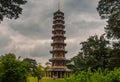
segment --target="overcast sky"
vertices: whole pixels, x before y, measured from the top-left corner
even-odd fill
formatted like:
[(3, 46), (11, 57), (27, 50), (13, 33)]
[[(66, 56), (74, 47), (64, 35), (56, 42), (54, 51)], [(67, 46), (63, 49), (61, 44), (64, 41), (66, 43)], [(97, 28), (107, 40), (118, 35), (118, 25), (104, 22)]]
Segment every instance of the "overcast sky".
[(65, 14), (65, 29), (66, 33), (65, 35), (67, 38), (65, 42), (67, 43), (66, 50), (69, 52), (65, 55), (68, 59), (74, 56), (79, 52), (80, 48), (80, 42), (84, 41), (90, 36), (95, 34), (100, 35), (103, 33), (104, 33), (105, 21), (101, 20), (96, 10), (97, 5), (99, 0), (28, 0), (28, 2), (27, 4), (23, 6), (23, 12), (19, 19), (15, 20), (5, 19), (4, 20), (0, 25), (0, 54), (10, 53), (8, 52), (14, 53), (18, 56), (16, 57), (20, 56), (23, 58), (29, 57), (30, 58), (36, 59), (38, 63), (42, 63), (42, 65), (49, 60), (52, 56), (53, 55), (48, 52), (52, 49), (50, 45), (52, 42), (51, 37), (53, 36), (51, 32), (52, 32), (53, 28), (52, 30), (53, 13), (58, 10), (57, 9), (58, 2), (62, 3), (61, 4), (61, 12), (62, 10)]

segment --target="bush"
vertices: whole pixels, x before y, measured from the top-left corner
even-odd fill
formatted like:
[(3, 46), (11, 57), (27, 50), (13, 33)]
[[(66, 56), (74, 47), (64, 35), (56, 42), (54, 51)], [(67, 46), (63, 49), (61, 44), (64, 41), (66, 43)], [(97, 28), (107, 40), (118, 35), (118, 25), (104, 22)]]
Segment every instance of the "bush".
[(93, 72), (92, 73), (91, 69), (89, 69), (86, 71), (81, 71), (79, 74), (71, 76), (70, 78), (66, 78), (66, 81), (69, 82), (120, 82), (120, 68), (116, 69), (115, 69), (112, 71), (106, 70), (108, 69), (102, 70), (99, 68), (99, 69)]

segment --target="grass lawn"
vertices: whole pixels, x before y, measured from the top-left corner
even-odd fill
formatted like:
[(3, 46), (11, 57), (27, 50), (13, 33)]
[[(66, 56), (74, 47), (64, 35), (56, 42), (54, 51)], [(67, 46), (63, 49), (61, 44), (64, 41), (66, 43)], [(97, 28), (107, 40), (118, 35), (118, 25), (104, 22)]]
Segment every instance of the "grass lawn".
[(37, 78), (35, 77), (29, 77), (27, 82), (38, 82)]
[(54, 79), (56, 80), (50, 79), (44, 79), (40, 82), (67, 82), (63, 79)]
[[(52, 80), (54, 79), (43, 78), (41, 82), (67, 82), (63, 79), (58, 79)], [(28, 82), (38, 82), (37, 79), (38, 78), (31, 77), (29, 79), (28, 77)]]

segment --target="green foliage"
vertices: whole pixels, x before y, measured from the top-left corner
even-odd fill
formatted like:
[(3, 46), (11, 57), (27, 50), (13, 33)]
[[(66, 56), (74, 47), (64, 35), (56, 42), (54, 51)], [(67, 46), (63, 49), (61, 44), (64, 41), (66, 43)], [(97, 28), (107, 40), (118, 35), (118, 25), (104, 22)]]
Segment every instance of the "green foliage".
[(120, 41), (116, 43), (113, 43), (113, 49), (111, 53), (111, 56), (110, 61), (108, 66), (110, 69), (114, 69), (115, 67), (119, 68), (120, 66)]
[(112, 71), (106, 70), (108, 69), (103, 70), (99, 68), (97, 71), (92, 72), (91, 69), (89, 69), (86, 71), (81, 71), (79, 74), (71, 76), (70, 78), (66, 78), (66, 81), (69, 82), (120, 82), (120, 69), (115, 69)]
[[(120, 63), (119, 65), (120, 59), (120, 47), (119, 49), (120, 45), (120, 0), (100, 0), (98, 4), (98, 6), (97, 10), (99, 13), (101, 18), (103, 18), (108, 19), (107, 23), (108, 23), (105, 28), (106, 34), (108, 39), (115, 39), (113, 40), (113, 44), (111, 44), (113, 48), (110, 54), (111, 56), (110, 61), (108, 66), (110, 69), (114, 69), (116, 67), (120, 67)], [(117, 39), (117, 41), (114, 41), (115, 40)], [(117, 49), (115, 48), (118, 47)]]
[(97, 11), (98, 11), (100, 16), (102, 17), (100, 18), (107, 18), (112, 17), (110, 16), (116, 13), (120, 12), (119, 8), (120, 10), (120, 5), (119, 7), (120, 3), (120, 0), (100, 0), (98, 4)]
[(112, 15), (111, 16), (107, 22), (108, 22), (108, 24), (105, 28), (106, 34), (107, 32), (107, 36), (108, 38), (112, 38), (119, 39), (120, 37), (120, 12)]
[(105, 28), (107, 35), (108, 38), (113, 38), (120, 39), (120, 0), (100, 0), (98, 6), (97, 10), (99, 13), (101, 18), (105, 18), (106, 19), (107, 17), (108, 21), (108, 24)]
[(0, 73), (0, 82), (26, 82), (27, 75), (28, 73), (27, 68), (27, 64), (21, 61), (17, 60), (16, 59), (15, 55), (10, 53), (11, 54), (7, 54), (5, 55), (0, 57), (0, 69), (2, 69), (2, 71)]
[(44, 70), (43, 72), (44, 68), (40, 65), (37, 65), (37, 63), (34, 59), (26, 58), (22, 61), (18, 60), (14, 54), (10, 53), (8, 54), (7, 54), (0, 56), (0, 82), (26, 82), (30, 79), (27, 79), (29, 75), (33, 75), (35, 77), (39, 76), (37, 75), (41, 75), (43, 76), (44, 74)]
[(43, 66), (39, 65), (38, 65), (36, 69), (36, 74), (39, 75), (44, 76), (45, 75), (44, 68)]
[(81, 48), (81, 52), (76, 56), (71, 59), (71, 64), (68, 65), (68, 68), (72, 69), (74, 73), (77, 73), (82, 70), (88, 69), (90, 66), (92, 69), (96, 69), (100, 67), (103, 69), (106, 68), (107, 65), (109, 60), (111, 50), (112, 49), (108, 47), (109, 43), (104, 36), (105, 35), (103, 35), (99, 37), (96, 35), (95, 36), (91, 36), (86, 40), (88, 41), (81, 42), (82, 47)]
[(26, 2), (26, 0), (0, 0), (0, 21), (2, 21), (4, 17), (10, 18), (10, 19), (14, 18), (15, 19), (19, 18), (19, 14), (23, 13), (22, 12), (21, 4), (22, 5), (24, 5)]
[(36, 68), (37, 63), (36, 60), (28, 58), (26, 58), (22, 60), (28, 64), (28, 68), (30, 68), (28, 70), (30, 75), (35, 76), (37, 76), (35, 71), (36, 71), (37, 66)]
[(28, 58), (25, 58), (23, 61), (27, 63), (29, 68), (28, 71), (29, 71), (29, 75), (36, 77), (40, 76), (38, 75), (44, 76), (44, 70), (43, 66), (39, 65), (41, 64), (38, 65), (36, 61), (36, 60)]

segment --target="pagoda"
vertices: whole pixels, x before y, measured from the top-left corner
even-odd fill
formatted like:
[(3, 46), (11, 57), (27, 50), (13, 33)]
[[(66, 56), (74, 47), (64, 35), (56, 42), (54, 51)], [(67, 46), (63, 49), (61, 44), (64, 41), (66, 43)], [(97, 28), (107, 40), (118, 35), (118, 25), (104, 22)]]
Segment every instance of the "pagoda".
[(64, 76), (68, 77), (70, 76), (70, 72), (71, 72), (66, 66), (66, 61), (68, 61), (65, 56), (65, 55), (67, 52), (65, 49), (66, 43), (64, 42), (66, 38), (64, 35), (65, 33), (64, 28), (65, 30), (64, 13), (61, 11), (60, 10), (59, 6), (58, 9), (54, 14), (53, 21), (53, 32), (52, 30), (53, 38), (52, 36), (53, 43), (51, 45), (53, 49), (49, 52), (52, 54), (52, 58), (48, 60), (52, 63), (52, 64), (50, 69), (48, 70), (50, 71), (49, 76), (52, 77), (63, 78)]

